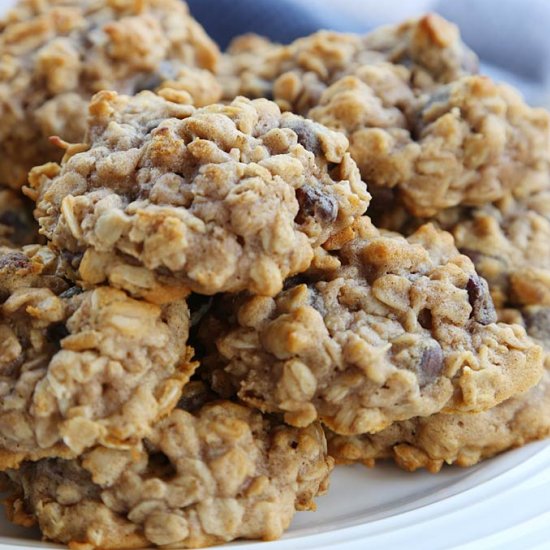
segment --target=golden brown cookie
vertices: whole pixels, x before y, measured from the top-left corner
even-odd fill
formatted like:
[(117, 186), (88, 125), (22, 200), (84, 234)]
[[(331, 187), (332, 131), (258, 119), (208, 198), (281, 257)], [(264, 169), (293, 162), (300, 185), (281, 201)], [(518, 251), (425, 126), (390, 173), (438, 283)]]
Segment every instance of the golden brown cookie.
[(264, 417), (258, 412), (227, 401), (219, 401), (204, 405), (191, 413), (178, 409), (157, 424), (144, 444), (131, 450), (117, 450), (99, 446), (74, 460), (50, 459), (23, 465), (19, 471), (10, 474), (22, 490), (22, 496), (10, 500), (9, 515), (19, 523), (27, 524), (36, 519), (45, 537), (53, 541), (97, 548), (144, 548), (152, 546), (195, 548), (226, 542), (238, 538), (272, 540), (280, 537), (297, 510), (315, 509), (314, 496), (326, 491), (333, 460), (326, 455), (326, 440), (318, 423), (302, 429), (290, 428), (273, 418)]
[(429, 217), (454, 206), (481, 206), (500, 199), (518, 188), (531, 189), (548, 180), (550, 173), (550, 116), (545, 110), (528, 107), (516, 92), (506, 86), (496, 84), (486, 77), (473, 76), (461, 78), (416, 99), (412, 96), (406, 76), (389, 64), (363, 68), (359, 74), (346, 77), (334, 84), (323, 93), (317, 106), (309, 112), (309, 117), (327, 126), (344, 132), (350, 140), (350, 152), (376, 197), (379, 188), (394, 189), (398, 200), (405, 206), (409, 214), (418, 217)]
[(198, 109), (172, 102), (146, 91), (132, 98), (102, 91), (91, 102), (87, 144), (70, 146), (61, 165), (49, 164), (32, 170), (30, 194), (37, 204), (36, 215), (42, 231), (58, 250), (72, 254), (72, 264), (86, 286), (107, 282), (158, 303), (192, 291), (205, 294), (246, 290), (256, 294), (275, 295), (282, 287), (284, 278), (308, 269), (315, 249), (352, 224), (366, 210), (370, 197), (348, 152), (346, 137), (293, 114), (283, 113), (270, 101), (239, 98), (229, 105), (217, 104)]
[[(542, 374), (542, 351), (526, 335), (520, 325), (498, 323), (486, 282), (477, 274), (471, 261), (456, 250), (451, 235), (426, 224), (407, 239), (399, 235), (381, 232), (367, 224), (360, 235), (326, 257), (307, 274), (287, 281), (284, 291), (273, 298), (243, 296), (220, 299), (216, 310), (203, 320), (203, 341), (210, 350), (205, 365), (205, 373), (218, 391), (229, 395), (236, 392), (242, 400), (265, 411), (284, 412), (286, 422), (303, 427), (318, 418), (335, 432), (350, 435), (380, 431), (396, 421), (443, 411), (475, 412), (485, 410), (536, 384)], [(209, 344), (217, 333), (216, 346)]]
[(22, 460), (53, 456), (72, 456), (100, 442), (113, 448), (127, 448), (148, 434), (152, 423), (176, 406), (182, 388), (197, 366), (189, 360), (190, 351), (186, 346), (188, 331), (188, 313), (185, 301), (179, 300), (162, 307), (129, 298), (124, 292), (104, 285), (86, 292), (69, 283), (57, 273), (57, 258), (46, 248), (35, 244), (21, 249), (0, 248), (0, 470), (18, 465)]
[(477, 72), (477, 57), (462, 43), (457, 27), (434, 13), (416, 19), (412, 19), (398, 25), (382, 27), (364, 36), (323, 31), (299, 39), (288, 45), (275, 44), (255, 35), (247, 35), (237, 38), (232, 44), (220, 65), (219, 77), (224, 89), (225, 99), (232, 99), (238, 95), (254, 98), (263, 97), (274, 100), (284, 109), (305, 115), (310, 108), (316, 105), (326, 87), (345, 75), (353, 74), (359, 67), (386, 62), (397, 66), (406, 73), (409, 85), (416, 90), (429, 90), (442, 83), (448, 83), (462, 76)]
[[(0, 114), (2, 121), (0, 132), (0, 183), (18, 187), (25, 183), (27, 172), (31, 167), (49, 160), (58, 160), (61, 156), (59, 150), (47, 143), (50, 136), (59, 136), (66, 141), (80, 142), (84, 137), (87, 103), (93, 94), (106, 88), (130, 94), (146, 89), (155, 89), (165, 80), (174, 80), (185, 67), (214, 70), (218, 56), (217, 48), (201, 27), (189, 14), (185, 3), (179, 0), (48, 0), (43, 1), (21, 0), (0, 22)], [(183, 80), (179, 85), (192, 97), (198, 86), (186, 87)], [(194, 78), (208, 78), (195, 71)], [(200, 92), (197, 98), (199, 103), (205, 96)]]
[(510, 196), (493, 205), (461, 212), (459, 219), (450, 224), (458, 247), (473, 260), (481, 274), (488, 280), (495, 303), (499, 307), (522, 307), (531, 305), (550, 306), (550, 185), (549, 188), (518, 198)]
[(395, 423), (375, 435), (342, 436), (328, 430), (329, 453), (339, 462), (361, 462), (372, 467), (377, 460), (391, 458), (403, 469), (413, 471), (423, 467), (434, 473), (439, 471), (444, 464), (455, 464), (459, 466), (471, 466), (482, 460), (516, 447), (550, 436), (550, 307), (528, 306), (521, 311), (511, 309), (499, 311), (499, 317), (504, 321), (524, 324), (530, 336), (544, 348), (545, 371), (539, 383), (527, 392), (514, 396), (495, 407), (484, 412), (473, 414), (438, 414)]
[(434, 473), (439, 471), (444, 464), (454, 464), (464, 467), (470, 466), (504, 451), (550, 436), (550, 371), (546, 371), (541, 381), (526, 393), (516, 396), (485, 412), (474, 414), (438, 414), (395, 423), (381, 432), (372, 435), (342, 436), (327, 431), (330, 454), (340, 463), (361, 462), (372, 467), (377, 460), (391, 458), (403, 469), (413, 471), (422, 467)]

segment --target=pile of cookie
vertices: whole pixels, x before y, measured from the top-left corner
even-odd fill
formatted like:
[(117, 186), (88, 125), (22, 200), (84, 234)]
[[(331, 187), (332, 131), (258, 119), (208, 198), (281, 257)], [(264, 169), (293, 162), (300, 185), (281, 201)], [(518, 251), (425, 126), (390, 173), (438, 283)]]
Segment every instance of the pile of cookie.
[(5, 509), (11, 521), (27, 527), (37, 523), (46, 539), (82, 548), (200, 547), (242, 538), (272, 540), (282, 535), (297, 510), (315, 510), (314, 498), (326, 491), (333, 464), (391, 459), (407, 470), (425, 468), (436, 473), (445, 463), (465, 466), (550, 434), (550, 115), (526, 105), (514, 90), (477, 74), (477, 60), (452, 25), (434, 14), (359, 36), (324, 31), (283, 46), (252, 35), (237, 38), (223, 55), (179, 0), (22, 0), (0, 23), (0, 478), (9, 495)]

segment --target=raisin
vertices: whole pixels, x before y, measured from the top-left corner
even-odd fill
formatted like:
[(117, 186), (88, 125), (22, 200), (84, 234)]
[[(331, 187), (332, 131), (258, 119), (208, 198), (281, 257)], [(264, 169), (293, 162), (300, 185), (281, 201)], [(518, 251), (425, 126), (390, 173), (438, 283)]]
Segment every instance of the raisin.
[(64, 322), (57, 322), (49, 325), (46, 331), (46, 336), (47, 340), (51, 343), (59, 344), (60, 341), (70, 334)]
[(470, 276), (467, 283), (466, 288), (468, 295), (469, 302), (472, 308), (471, 317), (481, 324), (486, 325), (496, 322), (496, 313), (492, 299), (490, 295), (487, 283), (484, 279), (477, 276)]
[(440, 375), (444, 365), (444, 361), (443, 352), (439, 344), (434, 340), (431, 344), (424, 349), (417, 370), (419, 381), (421, 387), (428, 385), (436, 378)]
[(296, 221), (301, 224), (305, 222), (308, 217), (313, 217), (323, 224), (328, 224), (333, 222), (337, 219), (338, 213), (338, 205), (336, 199), (329, 195), (323, 193), (308, 185), (304, 186), (296, 190), (296, 195), (300, 208)]
[(432, 314), (430, 310), (426, 308), (424, 308), (419, 312), (418, 317), (418, 321), (421, 326), (425, 329), (427, 330), (431, 330), (433, 321), (432, 318)]
[(316, 156), (321, 155), (321, 144), (315, 129), (314, 124), (299, 118), (295, 118), (297, 119), (288, 121), (285, 125), (286, 127), (291, 129), (296, 134), (298, 142), (301, 145), (307, 150), (311, 152)]

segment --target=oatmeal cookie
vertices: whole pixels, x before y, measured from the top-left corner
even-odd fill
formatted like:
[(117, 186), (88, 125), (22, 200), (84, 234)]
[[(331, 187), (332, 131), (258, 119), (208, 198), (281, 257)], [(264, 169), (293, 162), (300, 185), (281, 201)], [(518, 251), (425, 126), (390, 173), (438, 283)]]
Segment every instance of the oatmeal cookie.
[(348, 142), (344, 136), (290, 113), (281, 114), (275, 102), (238, 98), (229, 105), (213, 105), (199, 109), (165, 100), (150, 92), (143, 92), (132, 98), (111, 92), (97, 93), (90, 106), (90, 124), (87, 144), (70, 146), (61, 165), (49, 164), (33, 169), (30, 175), (31, 197), (38, 203), (35, 213), (42, 231), (57, 249), (71, 254), (84, 285), (106, 282), (153, 301), (168, 301), (191, 290), (204, 294), (248, 290), (254, 294), (275, 295), (286, 277), (308, 269), (314, 249), (353, 223), (366, 210), (370, 197), (356, 167), (347, 152)]
[(71, 285), (56, 273), (56, 257), (46, 248), (35, 244), (18, 250), (0, 247), (0, 470), (18, 465), (22, 460), (53, 456), (71, 456), (99, 442), (112, 448), (125, 448), (146, 435), (155, 420), (175, 407), (182, 387), (194, 370), (195, 364), (189, 362), (189, 351), (186, 347), (188, 328), (188, 314), (185, 302), (180, 300), (162, 307), (129, 298), (124, 292), (104, 286), (87, 292)]
[(453, 230), (458, 248), (472, 259), (479, 274), (487, 279), (500, 320), (509, 323), (522, 323), (531, 337), (544, 348), (546, 370), (541, 382), (527, 393), (512, 398), (487, 412), (471, 415), (438, 415), (397, 423), (373, 436), (343, 437), (329, 433), (331, 452), (339, 461), (362, 461), (371, 465), (377, 458), (392, 458), (405, 469), (427, 468), (437, 472), (445, 462), (467, 466), (506, 450), (550, 435), (550, 253), (548, 247), (550, 240), (550, 189), (548, 181), (535, 178), (524, 180), (494, 204), (476, 208), (455, 208), (437, 215), (438, 224)]
[(221, 61), (219, 75), (227, 100), (239, 95), (255, 98), (263, 97), (277, 101), (282, 109), (304, 114), (317, 103), (324, 89), (344, 75), (353, 74), (359, 67), (384, 62), (399, 65), (407, 74), (407, 81), (416, 90), (428, 90), (439, 84), (451, 82), (462, 76), (477, 72), (477, 57), (462, 43), (456, 26), (434, 14), (430, 14), (417, 19), (410, 20), (398, 25), (384, 27), (364, 36), (324, 31), (297, 40), (289, 45), (275, 44), (255, 35), (247, 35), (237, 38)]
[(11, 189), (0, 186), (0, 246), (19, 246), (39, 242), (38, 227), (32, 215), (32, 209), (25, 199)]
[(526, 393), (513, 397), (485, 412), (474, 414), (438, 414), (395, 423), (381, 432), (371, 435), (343, 436), (328, 432), (329, 452), (340, 463), (361, 462), (372, 467), (376, 460), (391, 458), (403, 469), (411, 471), (424, 468), (434, 473), (438, 472), (445, 463), (466, 467), (505, 451), (550, 436), (550, 371), (546, 371), (541, 381)]
[(226, 395), (236, 392), (242, 400), (265, 411), (284, 412), (286, 422), (303, 427), (318, 418), (334, 432), (351, 435), (381, 431), (393, 422), (443, 411), (475, 412), (485, 410), (534, 385), (542, 376), (542, 350), (530, 340), (520, 325), (498, 323), (486, 282), (475, 272), (472, 262), (455, 248), (451, 235), (426, 224), (407, 239), (397, 234), (381, 233), (366, 222), (357, 237), (326, 256), (308, 273), (288, 281), (283, 292), (273, 298), (247, 296), (221, 298), (217, 307), (203, 322), (203, 339), (207, 348), (213, 334), (218, 334), (215, 349), (209, 348), (204, 363), (204, 375), (210, 378), (215, 389)]
[(22, 488), (23, 496), (11, 500), (9, 515), (19, 523), (27, 524), (35, 517), (45, 537), (54, 541), (96, 548), (145, 548), (153, 545), (186, 548), (202, 547), (239, 538), (272, 540), (281, 536), (297, 510), (316, 509), (312, 498), (326, 490), (333, 459), (326, 456), (326, 440), (318, 423), (302, 429), (287, 427), (275, 418), (264, 417), (258, 412), (227, 401), (205, 404), (193, 413), (178, 409), (157, 424), (146, 442), (139, 448), (124, 450), (97, 447), (75, 460), (49, 459), (25, 465), (11, 476)]
[[(445, 209), (458, 205), (474, 206), (487, 204), (501, 198), (518, 187), (531, 188), (548, 179), (550, 172), (550, 116), (545, 110), (528, 107), (514, 90), (506, 86), (496, 84), (486, 77), (464, 77), (414, 101), (407, 98), (406, 78), (386, 68), (378, 68), (378, 80), (369, 75), (347, 77), (335, 83), (322, 94), (318, 106), (310, 111), (308, 117), (347, 134), (350, 141), (350, 152), (375, 195), (377, 187), (396, 189), (399, 198), (411, 214), (418, 217), (433, 216)], [(395, 81), (392, 87), (382, 84)], [(388, 95), (387, 89), (395, 91)]]
[(342, 436), (327, 430), (330, 454), (339, 462), (361, 462), (372, 467), (376, 460), (391, 458), (401, 467), (409, 471), (424, 468), (437, 473), (445, 463), (468, 467), (507, 450), (550, 436), (550, 306), (527, 306), (521, 310), (511, 309), (499, 311), (499, 319), (524, 324), (530, 336), (544, 348), (545, 371), (539, 383), (527, 392), (513, 397), (487, 411), (475, 414), (441, 414), (395, 423), (383, 431), (373, 435)]
[[(179, 0), (20, 0), (16, 7), (0, 22), (0, 116), (2, 123), (0, 130), (0, 183), (16, 186), (22, 185), (30, 168), (45, 161), (60, 159), (59, 150), (48, 143), (48, 136), (59, 136), (66, 140), (75, 142), (83, 139), (88, 100), (95, 93), (108, 88), (130, 95), (144, 89), (155, 89), (164, 80), (174, 80), (185, 66), (215, 70), (218, 54), (217, 48), (201, 27), (189, 14), (185, 3)], [(192, 85), (185, 90), (192, 96), (197, 87)], [(185, 88), (185, 79), (178, 85)]]

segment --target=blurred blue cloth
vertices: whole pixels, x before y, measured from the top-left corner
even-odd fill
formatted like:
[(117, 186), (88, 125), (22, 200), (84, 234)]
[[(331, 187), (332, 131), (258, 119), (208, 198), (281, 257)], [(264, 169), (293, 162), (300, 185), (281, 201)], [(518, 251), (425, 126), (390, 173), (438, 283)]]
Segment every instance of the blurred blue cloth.
[(232, 38), (243, 33), (255, 32), (276, 42), (288, 43), (295, 39), (312, 33), (322, 28), (328, 28), (344, 32), (364, 32), (369, 22), (361, 16), (359, 21), (339, 16), (335, 9), (324, 5), (322, 10), (317, 8), (315, 0), (307, 3), (290, 0), (186, 0), (194, 17), (204, 26), (209, 34), (222, 48), (226, 48)]
[(550, 0), (406, 0), (309, 0), (187, 0), (193, 14), (223, 49), (234, 36), (248, 32), (255, 32), (276, 41), (285, 43), (323, 28), (340, 31), (364, 33), (379, 25), (430, 11), (436, 11), (459, 26), (464, 40), (481, 58), (483, 71), (500, 80), (505, 80), (520, 88), (530, 103), (549, 105), (550, 93)]

